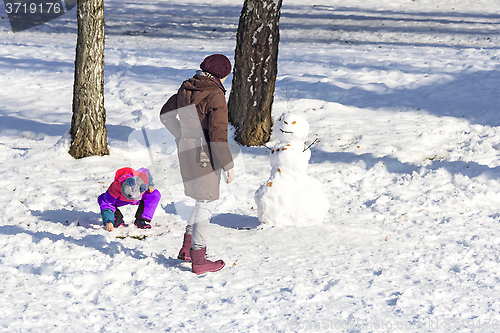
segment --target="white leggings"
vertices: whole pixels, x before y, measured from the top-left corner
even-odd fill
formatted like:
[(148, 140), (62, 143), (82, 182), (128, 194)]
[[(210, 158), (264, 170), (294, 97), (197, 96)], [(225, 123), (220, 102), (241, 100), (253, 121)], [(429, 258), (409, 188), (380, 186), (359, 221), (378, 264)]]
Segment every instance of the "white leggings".
[(205, 237), (208, 227), (209, 222), (212, 216), (212, 211), (213, 201), (204, 200), (196, 201), (195, 205), (187, 222), (186, 233), (192, 235), (191, 250), (198, 250), (206, 247)]

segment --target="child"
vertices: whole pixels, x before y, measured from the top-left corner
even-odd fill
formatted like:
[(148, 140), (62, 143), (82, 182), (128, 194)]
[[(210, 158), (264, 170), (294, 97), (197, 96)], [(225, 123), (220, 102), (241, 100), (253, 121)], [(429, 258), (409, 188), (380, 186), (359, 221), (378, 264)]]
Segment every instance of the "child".
[(129, 167), (125, 167), (118, 170), (115, 175), (115, 179), (111, 184), (106, 192), (102, 194), (98, 197), (98, 203), (100, 207), (102, 219), (106, 229), (110, 231), (119, 226), (124, 225), (123, 216), (118, 207), (126, 205), (139, 205), (138, 209), (135, 215), (136, 219), (134, 223), (138, 228), (145, 229), (151, 229), (150, 223), (162, 194), (155, 188), (152, 177), (148, 169), (142, 168), (137, 171)]

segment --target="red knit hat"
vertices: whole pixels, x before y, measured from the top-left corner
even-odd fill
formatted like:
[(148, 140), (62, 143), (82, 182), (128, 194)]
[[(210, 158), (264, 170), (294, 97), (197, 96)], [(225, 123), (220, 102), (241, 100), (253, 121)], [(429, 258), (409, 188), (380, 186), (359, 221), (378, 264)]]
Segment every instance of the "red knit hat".
[(227, 76), (231, 73), (231, 63), (229, 59), (225, 55), (219, 54), (214, 54), (205, 58), (204, 61), (200, 65), (201, 70), (209, 73), (220, 79), (221, 79)]

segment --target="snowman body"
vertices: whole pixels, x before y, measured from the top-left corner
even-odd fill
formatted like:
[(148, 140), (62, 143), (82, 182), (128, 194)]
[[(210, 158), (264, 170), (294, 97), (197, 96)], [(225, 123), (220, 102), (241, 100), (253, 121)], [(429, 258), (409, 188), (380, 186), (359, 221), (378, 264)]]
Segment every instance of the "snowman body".
[(261, 185), (255, 193), (254, 197), (258, 207), (258, 216), (261, 223), (274, 226), (282, 225), (287, 226), (308, 226), (322, 223), (328, 211), (328, 201), (320, 182), (307, 174), (307, 169), (311, 155), (311, 151), (305, 147), (304, 140), (309, 130), (309, 125), (303, 117), (290, 113), (284, 113), (277, 120), (274, 127), (275, 136), (279, 141), (271, 150), (270, 155), (271, 173), (268, 181)]

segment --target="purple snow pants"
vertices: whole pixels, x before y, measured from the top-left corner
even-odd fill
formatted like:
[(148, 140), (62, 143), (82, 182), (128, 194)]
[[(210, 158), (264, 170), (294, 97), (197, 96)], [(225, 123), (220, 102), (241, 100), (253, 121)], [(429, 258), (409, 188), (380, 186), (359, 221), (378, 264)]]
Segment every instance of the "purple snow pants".
[(150, 221), (152, 220), (154, 213), (160, 200), (161, 196), (160, 192), (156, 189), (152, 192), (147, 191), (142, 195), (142, 199), (134, 202), (127, 202), (117, 199), (110, 195), (108, 191), (102, 194), (98, 197), (98, 201), (101, 211), (105, 209), (109, 209), (115, 212), (117, 208), (122, 206), (129, 205), (139, 205), (138, 212), (137, 210), (136, 218), (141, 218)]

